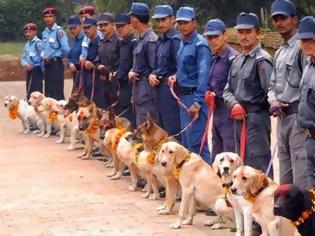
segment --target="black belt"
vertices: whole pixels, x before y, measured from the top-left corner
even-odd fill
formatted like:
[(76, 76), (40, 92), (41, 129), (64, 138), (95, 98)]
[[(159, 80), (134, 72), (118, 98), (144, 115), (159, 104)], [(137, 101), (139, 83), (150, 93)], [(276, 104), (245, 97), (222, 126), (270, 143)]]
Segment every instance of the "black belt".
[(166, 76), (157, 76), (157, 79), (162, 83), (168, 83), (168, 78), (170, 77)]
[(176, 89), (177, 92), (178, 90), (178, 94), (183, 96), (186, 95), (190, 95), (194, 94), (194, 92), (198, 89), (195, 87), (187, 87), (177, 86)]
[(268, 111), (269, 109), (269, 105), (268, 103), (264, 104), (258, 104), (248, 103), (244, 103), (242, 104), (241, 104), (245, 109), (247, 113), (254, 113), (262, 111)]
[(297, 102), (293, 102), (295, 103), (291, 103), (288, 107), (283, 107), (282, 110), (287, 116), (293, 114), (297, 113), (298, 111), (298, 105), (299, 103)]

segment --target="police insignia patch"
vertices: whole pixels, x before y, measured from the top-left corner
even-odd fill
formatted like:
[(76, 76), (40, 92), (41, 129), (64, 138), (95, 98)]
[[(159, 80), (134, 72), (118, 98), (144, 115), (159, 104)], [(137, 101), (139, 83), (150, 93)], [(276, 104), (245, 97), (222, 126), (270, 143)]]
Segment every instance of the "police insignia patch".
[(62, 38), (64, 36), (64, 32), (63, 31), (59, 31), (58, 34), (59, 38)]

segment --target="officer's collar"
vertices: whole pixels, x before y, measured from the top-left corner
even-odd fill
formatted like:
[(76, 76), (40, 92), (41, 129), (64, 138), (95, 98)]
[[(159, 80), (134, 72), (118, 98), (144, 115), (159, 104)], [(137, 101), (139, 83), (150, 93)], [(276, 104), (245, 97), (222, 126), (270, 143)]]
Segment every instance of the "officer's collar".
[(83, 39), (85, 35), (83, 31), (80, 31), (80, 32), (75, 38), (79, 40)]
[(54, 23), (52, 27), (51, 28), (47, 27), (49, 30), (53, 31), (53, 30), (57, 29), (57, 23)]
[(149, 28), (145, 29), (140, 35), (140, 39), (143, 39), (147, 33), (148, 33), (153, 30), (152, 29), (150, 26)]
[(31, 43), (38, 41), (39, 38), (35, 35), (32, 40), (29, 40), (30, 44)]
[(114, 38), (117, 38), (117, 36), (115, 32), (113, 31), (110, 37), (108, 38), (107, 39), (104, 35), (104, 41), (113, 41)]
[(134, 34), (132, 33), (131, 33), (125, 38), (123, 38), (122, 43), (124, 44), (130, 41), (134, 38)]
[(258, 43), (249, 53), (245, 53), (243, 50), (242, 54), (245, 56), (247, 56), (254, 57), (258, 50), (260, 50), (261, 46), (261, 43)]
[(176, 27), (172, 27), (167, 33), (163, 34), (163, 37), (168, 38), (172, 38), (175, 34), (176, 36), (177, 32), (175, 28)]
[(223, 59), (227, 57), (229, 52), (229, 46), (230, 45), (226, 44), (224, 50), (221, 52), (217, 54), (214, 54), (214, 57), (219, 57)]
[(183, 42), (186, 43), (192, 43), (193, 42), (193, 38), (197, 35), (197, 31), (195, 30), (189, 37), (188, 39), (185, 39), (182, 37)]
[(295, 46), (296, 42), (298, 39), (298, 33), (297, 33), (291, 37), (288, 41), (283, 43), (284, 46), (289, 46), (287, 47), (293, 48)]

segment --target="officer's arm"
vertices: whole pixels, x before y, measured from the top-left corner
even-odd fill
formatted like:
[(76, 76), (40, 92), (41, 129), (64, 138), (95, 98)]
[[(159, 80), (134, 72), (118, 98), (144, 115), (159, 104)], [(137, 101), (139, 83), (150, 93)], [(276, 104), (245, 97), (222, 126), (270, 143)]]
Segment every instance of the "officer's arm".
[(274, 89), (275, 89), (276, 81), (276, 77), (275, 70), (273, 67), (272, 72), (270, 78), (268, 90), (268, 101), (270, 104), (275, 101), (277, 100)]
[(211, 59), (210, 52), (209, 48), (205, 45), (196, 46), (198, 51), (197, 54), (198, 55), (197, 62), (197, 68), (198, 78), (197, 89), (195, 93), (194, 94), (194, 102), (196, 102), (200, 104), (203, 102), (205, 93), (207, 89), (207, 85), (209, 76)]
[(176, 37), (172, 39), (171, 44), (171, 54), (173, 61), (176, 61), (178, 52), (180, 45), (180, 39)]
[(60, 42), (61, 46), (62, 56), (65, 57), (66, 57), (70, 49), (68, 42), (68, 40), (67, 36), (63, 30), (59, 30), (57, 37), (59, 37)]
[(267, 93), (268, 93), (268, 90), (270, 82), (270, 78), (273, 70), (273, 66), (271, 61), (265, 60), (258, 62), (258, 71), (261, 84), (262, 89)]
[(157, 45), (156, 41), (149, 41), (147, 47), (147, 60), (149, 63), (149, 65), (153, 71), (154, 68), (156, 63), (156, 47)]
[(81, 47), (83, 48), (81, 50), (80, 61), (85, 60), (86, 60), (88, 54), (89, 38), (85, 35), (82, 41)]
[(46, 49), (47, 39), (45, 39), (45, 32), (42, 33), (42, 37), (43, 41), (42, 39), (42, 45), (41, 43), (43, 50), (41, 53), (41, 56), (42, 58), (47, 57), (49, 56), (45, 54)]
[(228, 77), (228, 81), (224, 89), (223, 96), (224, 102), (226, 106), (230, 109), (232, 109), (234, 105), (238, 104), (238, 102), (232, 92), (232, 90), (230, 86), (231, 80), (230, 82), (231, 74), (231, 69), (230, 69)]
[(21, 58), (21, 64), (24, 66), (28, 64), (29, 64), (27, 60), (27, 54), (28, 54), (26, 49), (27, 43), (24, 47), (23, 54)]

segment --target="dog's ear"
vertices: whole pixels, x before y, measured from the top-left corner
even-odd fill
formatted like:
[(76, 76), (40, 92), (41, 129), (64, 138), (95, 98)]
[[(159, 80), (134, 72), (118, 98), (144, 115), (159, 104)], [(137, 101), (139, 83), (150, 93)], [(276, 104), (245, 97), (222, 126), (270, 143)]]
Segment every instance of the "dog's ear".
[(98, 120), (101, 120), (102, 119), (103, 113), (104, 111), (102, 109), (96, 108), (95, 113)]
[(265, 183), (265, 181), (268, 181), (266, 175), (260, 171), (256, 170), (255, 171), (251, 176), (250, 184), (249, 186), (249, 190), (251, 194), (255, 195), (259, 190)]
[(174, 152), (175, 156), (174, 154), (175, 158), (175, 161), (176, 165), (177, 165), (183, 161), (186, 157), (188, 150), (186, 150), (186, 148), (181, 145), (177, 144), (175, 147), (175, 154)]
[(235, 154), (235, 167), (237, 168), (243, 165), (243, 161), (239, 155), (237, 154)]
[(152, 118), (150, 113), (148, 112), (146, 115), (145, 125), (146, 129), (149, 129), (152, 125)]
[(219, 157), (220, 154), (217, 154), (214, 161), (212, 165), (212, 167), (215, 173), (220, 176), (221, 175), (220, 170), (219, 160), (220, 162)]

